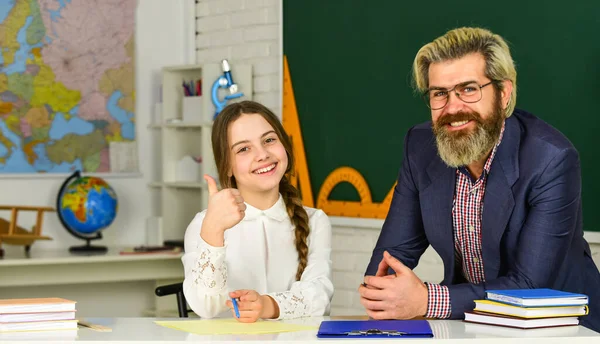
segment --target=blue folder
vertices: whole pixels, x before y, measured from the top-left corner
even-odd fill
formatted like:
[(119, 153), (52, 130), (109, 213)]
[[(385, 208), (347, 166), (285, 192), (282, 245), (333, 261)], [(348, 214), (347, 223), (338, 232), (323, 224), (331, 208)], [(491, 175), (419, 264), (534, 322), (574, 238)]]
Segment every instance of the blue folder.
[(433, 337), (433, 333), (429, 323), (425, 320), (333, 320), (331, 321), (322, 321), (316, 337), (323, 338), (374, 338), (378, 337), (393, 338), (424, 338)]

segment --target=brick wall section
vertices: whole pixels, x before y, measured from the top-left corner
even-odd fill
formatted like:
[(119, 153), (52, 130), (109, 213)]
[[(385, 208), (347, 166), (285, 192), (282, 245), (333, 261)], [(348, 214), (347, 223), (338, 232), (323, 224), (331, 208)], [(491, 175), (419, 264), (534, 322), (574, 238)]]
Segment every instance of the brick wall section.
[[(335, 289), (331, 310), (331, 315), (355, 315), (366, 314), (360, 302), (357, 290), (359, 285), (363, 280), (364, 273), (369, 262), (374, 247), (378, 238), (382, 223), (373, 223), (373, 227), (353, 226), (346, 221), (342, 224), (338, 224), (336, 219), (332, 217), (333, 232), (332, 243), (333, 281)], [(429, 282), (440, 282), (443, 275), (443, 268), (440, 257), (430, 248), (421, 258), (419, 266), (413, 271), (423, 280)]]
[(333, 273), (333, 280), (335, 291), (331, 306), (331, 315), (354, 315), (365, 314), (364, 309), (360, 303), (357, 290), (359, 285), (363, 280), (363, 276), (378, 236), (378, 231), (367, 229), (355, 228), (343, 226), (337, 226), (334, 224), (332, 230), (332, 251)]
[(271, 108), (277, 115), (281, 117), (281, 103), (280, 94), (282, 78), (280, 71), (280, 66), (282, 62), (282, 47), (280, 46), (281, 32), (280, 16), (281, 0), (198, 0), (196, 7), (196, 63), (203, 63), (218, 62), (223, 59), (229, 59), (232, 64), (233, 76), (235, 81), (235, 63), (247, 63), (253, 65), (253, 99)]

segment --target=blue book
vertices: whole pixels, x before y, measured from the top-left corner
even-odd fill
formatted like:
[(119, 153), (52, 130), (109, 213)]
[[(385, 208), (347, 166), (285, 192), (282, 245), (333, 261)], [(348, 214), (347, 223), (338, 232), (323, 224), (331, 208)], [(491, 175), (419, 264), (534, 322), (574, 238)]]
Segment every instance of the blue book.
[(566, 306), (588, 305), (588, 295), (561, 291), (552, 289), (542, 288), (537, 289), (523, 289), (501, 290), (486, 290), (486, 298), (490, 300), (513, 305), (523, 307), (543, 307)]
[(433, 337), (433, 333), (429, 323), (425, 320), (331, 320), (322, 322), (316, 336), (320, 338), (418, 338), (426, 338)]

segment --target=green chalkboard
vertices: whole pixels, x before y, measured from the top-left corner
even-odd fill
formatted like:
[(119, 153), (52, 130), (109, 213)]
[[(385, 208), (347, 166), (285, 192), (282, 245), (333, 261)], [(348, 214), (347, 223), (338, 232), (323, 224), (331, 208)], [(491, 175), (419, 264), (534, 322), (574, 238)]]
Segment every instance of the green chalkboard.
[[(326, 176), (339, 166), (349, 166), (358, 170), (366, 179), (375, 202), (381, 202), (396, 180), (401, 160), (404, 134), (411, 126), (430, 119), (428, 109), (411, 88), (411, 67), (415, 54), (421, 46), (450, 29), (461, 26), (485, 27), (503, 36), (509, 43), (517, 67), (518, 107), (533, 113), (562, 131), (573, 143), (581, 154), (583, 180), (584, 230), (600, 232), (600, 178), (596, 177), (600, 168), (600, 156), (596, 141), (600, 125), (600, 1), (524, 0), (450, 2), (446, 1), (350, 0), (340, 1), (307, 0), (295, 1), (283, 1), (283, 50), (288, 60), (305, 147), (313, 192), (316, 197)], [(359, 200), (355, 191), (347, 185), (336, 187), (330, 199)]]

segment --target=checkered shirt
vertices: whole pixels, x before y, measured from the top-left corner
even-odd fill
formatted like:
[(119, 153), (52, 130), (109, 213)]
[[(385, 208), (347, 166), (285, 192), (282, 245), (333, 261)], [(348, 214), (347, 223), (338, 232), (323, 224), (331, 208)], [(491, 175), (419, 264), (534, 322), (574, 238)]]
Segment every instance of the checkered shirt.
[[(473, 180), (465, 166), (456, 169), (456, 183), (452, 211), (453, 231), (455, 246), (455, 260), (456, 266), (462, 266), (462, 276), (470, 283), (478, 284), (485, 281), (481, 243), (481, 227), (483, 204), (486, 182), (494, 157), (503, 137), (504, 129), (503, 123), (499, 139), (485, 163), (482, 174), (477, 180)], [(437, 284), (427, 283), (428, 289), (428, 303), (426, 317), (431, 318), (449, 318), (451, 314), (451, 302), (448, 287)]]

